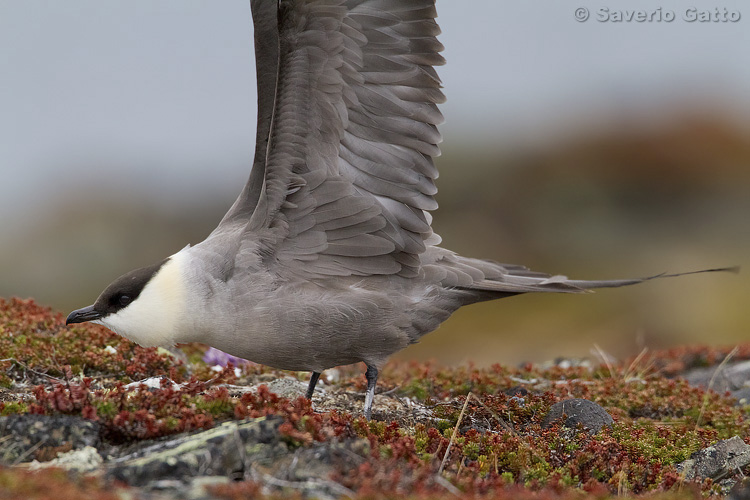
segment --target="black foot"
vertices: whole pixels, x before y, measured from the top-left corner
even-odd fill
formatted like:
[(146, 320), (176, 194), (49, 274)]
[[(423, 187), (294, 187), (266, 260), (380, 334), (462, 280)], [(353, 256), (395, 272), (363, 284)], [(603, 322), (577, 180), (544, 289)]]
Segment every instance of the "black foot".
[(321, 372), (312, 372), (306, 396), (307, 399), (311, 400), (317, 383), (321, 374)]
[(365, 374), (367, 381), (367, 388), (364, 409), (364, 414), (367, 420), (371, 419), (372, 406), (376, 384), (379, 372), (375, 366), (367, 364), (367, 369)]

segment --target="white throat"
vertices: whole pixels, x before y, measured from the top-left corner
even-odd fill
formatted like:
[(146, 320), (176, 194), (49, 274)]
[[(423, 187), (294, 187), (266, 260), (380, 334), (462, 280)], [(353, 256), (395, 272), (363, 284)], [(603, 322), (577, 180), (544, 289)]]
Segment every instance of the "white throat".
[(171, 256), (145, 286), (137, 298), (126, 307), (97, 321), (120, 335), (145, 347), (156, 346), (168, 347), (174, 345), (186, 314), (186, 265), (188, 260), (186, 248)]

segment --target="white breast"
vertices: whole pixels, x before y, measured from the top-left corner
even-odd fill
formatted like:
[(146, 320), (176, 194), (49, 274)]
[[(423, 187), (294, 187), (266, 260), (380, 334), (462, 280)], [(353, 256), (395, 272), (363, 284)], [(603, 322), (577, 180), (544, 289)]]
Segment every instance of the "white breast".
[(185, 271), (188, 257), (187, 248), (171, 257), (144, 287), (137, 299), (116, 313), (97, 321), (117, 333), (143, 346), (170, 346), (175, 344), (185, 317), (187, 284)]

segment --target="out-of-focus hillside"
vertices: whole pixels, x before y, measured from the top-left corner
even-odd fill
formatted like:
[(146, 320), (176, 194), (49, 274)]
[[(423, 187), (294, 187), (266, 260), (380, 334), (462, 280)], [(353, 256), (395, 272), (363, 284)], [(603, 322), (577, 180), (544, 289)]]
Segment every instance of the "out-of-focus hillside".
[[(505, 360), (538, 359), (556, 355), (581, 355), (596, 343), (617, 355), (637, 353), (643, 345), (663, 346), (700, 341), (731, 343), (750, 336), (750, 320), (745, 305), (750, 296), (747, 262), (750, 251), (750, 136), (740, 127), (710, 116), (685, 115), (676, 118), (663, 128), (626, 127), (535, 150), (502, 152), (447, 150), (441, 161), (440, 206), (434, 225), (447, 246), (459, 252), (504, 261), (522, 263), (537, 269), (586, 279), (617, 278), (694, 270), (736, 264), (746, 266), (742, 275), (701, 275), (658, 281), (624, 289), (604, 290), (588, 296), (525, 296), (461, 310), (426, 342), (435, 342), (435, 350), (459, 337), (482, 347), (471, 353), (489, 363), (496, 355)], [(471, 358), (455, 347), (447, 347), (444, 355), (454, 359)], [(420, 355), (416, 350), (403, 356)]]
[[(524, 264), (539, 270), (587, 279), (639, 276), (746, 263), (750, 250), (750, 137), (742, 127), (704, 115), (682, 115), (660, 127), (612, 129), (532, 148), (462, 147), (455, 142), (447, 142), (437, 163), (441, 173), (434, 226), (446, 247), (467, 255)], [(746, 340), (750, 335), (750, 317), (745, 311), (750, 292), (749, 267), (743, 275), (706, 275), (685, 277), (581, 296), (525, 296), (465, 308), (423, 342), (399, 355), (411, 358), (437, 357), (446, 363), (470, 358), (480, 363), (545, 359), (557, 355), (586, 355), (595, 342), (614, 355), (631, 354), (643, 345), (660, 346), (693, 342), (724, 343)], [(133, 268), (154, 262), (190, 243), (200, 242), (214, 227), (234, 198), (163, 200), (123, 193), (104, 193), (82, 188), (50, 200), (34, 200), (49, 207), (44, 217), (30, 217), (23, 228), (4, 234), (0, 251), (0, 295), (32, 296), (40, 302), (65, 310), (88, 305), (113, 278)]]

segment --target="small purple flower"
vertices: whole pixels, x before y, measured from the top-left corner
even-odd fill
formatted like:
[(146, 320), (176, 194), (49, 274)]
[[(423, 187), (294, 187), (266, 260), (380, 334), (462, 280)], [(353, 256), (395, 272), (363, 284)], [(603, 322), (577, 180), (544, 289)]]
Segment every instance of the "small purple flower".
[(221, 366), (226, 367), (230, 361), (235, 367), (252, 362), (245, 359), (234, 356), (212, 347), (210, 347), (204, 354), (202, 360), (210, 366)]

